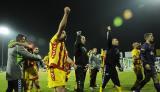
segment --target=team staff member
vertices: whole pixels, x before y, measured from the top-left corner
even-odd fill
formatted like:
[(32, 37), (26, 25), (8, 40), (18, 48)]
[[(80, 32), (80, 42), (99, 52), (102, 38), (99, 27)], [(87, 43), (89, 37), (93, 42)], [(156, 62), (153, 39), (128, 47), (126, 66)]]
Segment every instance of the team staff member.
[(97, 75), (98, 71), (99, 72), (101, 65), (101, 55), (99, 54), (97, 54), (97, 48), (93, 48), (91, 51), (91, 53), (89, 57), (89, 62), (90, 76), (90, 87), (91, 91), (96, 87), (97, 87), (96, 81)]
[(107, 38), (108, 46), (107, 55), (105, 63), (105, 72), (102, 84), (102, 88), (100, 88), (100, 91), (102, 92), (109, 80), (111, 79), (116, 87), (118, 91), (118, 92), (122, 92), (121, 89), (121, 87), (118, 75), (116, 68), (116, 66), (118, 67), (121, 72), (123, 70), (120, 64), (120, 59), (119, 61), (120, 57), (120, 54), (118, 46), (119, 46), (119, 42), (118, 39), (114, 38), (113, 39), (110, 33), (111, 29), (112, 28), (108, 27)]
[(77, 65), (77, 69), (75, 71), (77, 86), (77, 90), (75, 91), (80, 92), (84, 92), (84, 85), (86, 74), (87, 69), (88, 65), (88, 63), (89, 59), (88, 61), (87, 49), (85, 45), (86, 41), (85, 36), (83, 36), (81, 35), (81, 31), (78, 31), (77, 34), (77, 36), (75, 44), (75, 56), (74, 54), (75, 58), (75, 64)]

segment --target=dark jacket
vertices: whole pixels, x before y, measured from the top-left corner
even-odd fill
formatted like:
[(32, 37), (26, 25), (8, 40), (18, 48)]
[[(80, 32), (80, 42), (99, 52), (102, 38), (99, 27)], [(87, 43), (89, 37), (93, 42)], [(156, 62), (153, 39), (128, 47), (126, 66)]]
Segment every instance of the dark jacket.
[(107, 52), (105, 64), (111, 66), (116, 67), (116, 66), (120, 68), (121, 68), (120, 61), (120, 52), (118, 48), (118, 46), (113, 46), (112, 43), (112, 37), (110, 33), (111, 32), (107, 32), (107, 43), (108, 47), (107, 48)]
[(81, 35), (80, 35), (78, 36), (77, 36), (75, 44), (75, 53), (74, 51), (75, 59), (75, 64), (81, 66), (86, 66), (88, 63), (88, 59), (89, 61), (87, 53), (87, 49), (85, 45), (81, 43)]
[(155, 59), (154, 46), (155, 45), (151, 45), (147, 43), (144, 43), (141, 47), (141, 52), (140, 56), (141, 54), (141, 59), (144, 64), (146, 64), (155, 65), (156, 57)]

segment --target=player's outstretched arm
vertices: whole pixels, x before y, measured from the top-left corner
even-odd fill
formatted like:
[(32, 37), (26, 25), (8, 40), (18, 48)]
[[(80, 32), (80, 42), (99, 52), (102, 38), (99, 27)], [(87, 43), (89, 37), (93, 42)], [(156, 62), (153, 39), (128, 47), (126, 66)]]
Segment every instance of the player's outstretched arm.
[(112, 40), (111, 31), (111, 27), (109, 26), (107, 26), (107, 48), (110, 49), (112, 45)]
[(59, 25), (57, 35), (58, 33), (58, 38), (60, 36), (62, 32), (65, 28), (67, 24), (68, 17), (70, 13), (70, 11), (71, 11), (69, 7), (65, 7), (64, 10), (64, 14), (62, 19)]

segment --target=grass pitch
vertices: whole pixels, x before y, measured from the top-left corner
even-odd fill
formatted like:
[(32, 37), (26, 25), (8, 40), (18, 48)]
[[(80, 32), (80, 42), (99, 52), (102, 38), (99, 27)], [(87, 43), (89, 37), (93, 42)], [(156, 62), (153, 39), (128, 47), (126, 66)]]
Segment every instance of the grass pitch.
[[(130, 89), (134, 83), (136, 78), (135, 77), (135, 76), (133, 72), (119, 72), (119, 76), (123, 91), (121, 92), (131, 92)], [(53, 89), (49, 89), (47, 86), (47, 73), (45, 72), (39, 72), (40, 77), (39, 82), (40, 80), (41, 91), (44, 92), (53, 92)], [(67, 92), (74, 92), (75, 80), (75, 78), (74, 71), (72, 71), (66, 87), (67, 88)], [(5, 72), (1, 72), (0, 75), (0, 92), (6, 92), (7, 84), (7, 82), (5, 78)], [(154, 85), (152, 81), (152, 79), (142, 90), (142, 92), (156, 92), (155, 87), (154, 89)], [(90, 92), (89, 84), (90, 76), (89, 78), (89, 74), (87, 71), (87, 74), (85, 84), (84, 92)], [(113, 84), (110, 80), (105, 89), (105, 92), (115, 92), (115, 88), (113, 88)], [(101, 73), (99, 71), (97, 78), (97, 84), (100, 85), (101, 85), (102, 81)], [(97, 87), (94, 92), (99, 92), (99, 87)]]

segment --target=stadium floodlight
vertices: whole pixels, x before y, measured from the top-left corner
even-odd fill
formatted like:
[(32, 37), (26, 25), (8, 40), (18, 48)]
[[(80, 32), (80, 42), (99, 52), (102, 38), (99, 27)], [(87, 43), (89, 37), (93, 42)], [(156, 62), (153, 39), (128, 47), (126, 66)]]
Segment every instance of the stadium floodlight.
[(2, 26), (0, 28), (0, 34), (5, 35), (9, 35), (10, 31), (8, 27)]
[(1, 67), (3, 71), (4, 56), (3, 51), (4, 50), (4, 46), (3, 43), (4, 45), (3, 41), (3, 37), (10, 34), (10, 31), (8, 27), (4, 26), (0, 26), (0, 35), (3, 35), (1, 36), (2, 40), (2, 46), (1, 50), (2, 48), (1, 52), (2, 58), (1, 63)]

